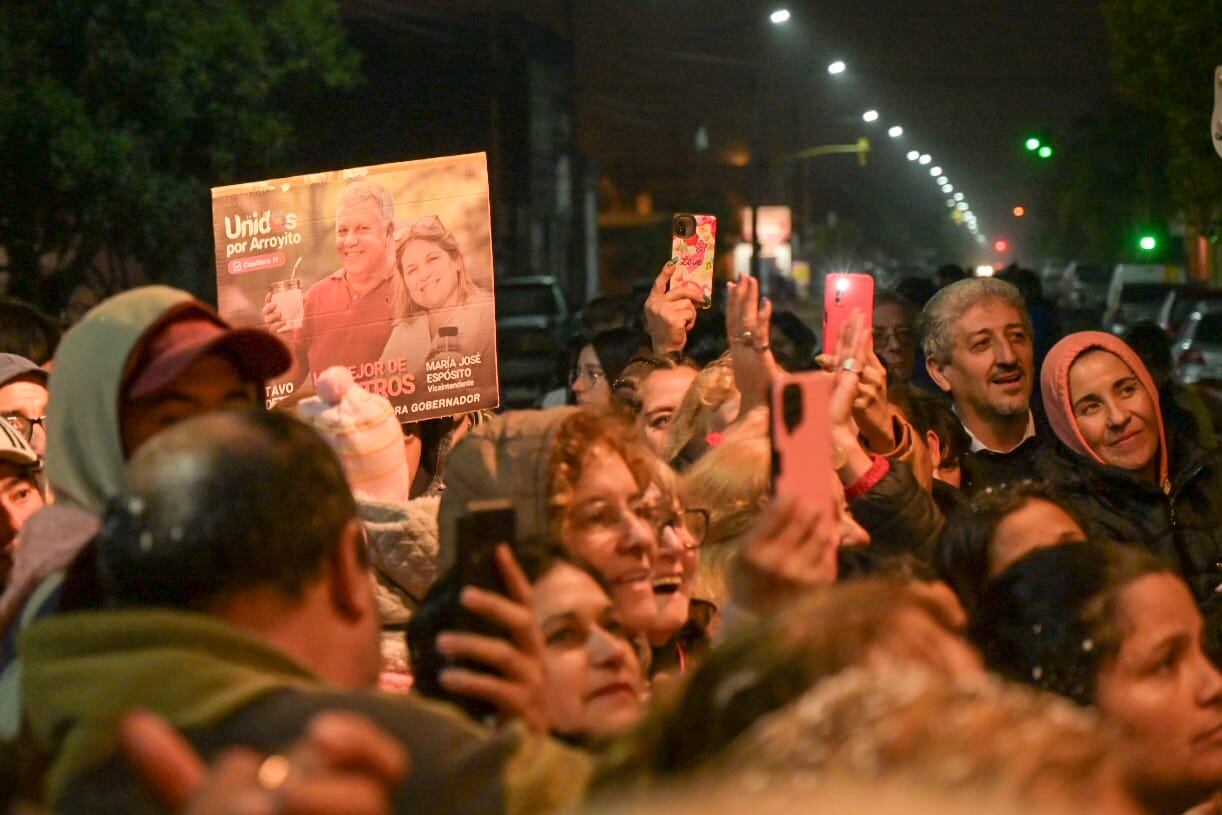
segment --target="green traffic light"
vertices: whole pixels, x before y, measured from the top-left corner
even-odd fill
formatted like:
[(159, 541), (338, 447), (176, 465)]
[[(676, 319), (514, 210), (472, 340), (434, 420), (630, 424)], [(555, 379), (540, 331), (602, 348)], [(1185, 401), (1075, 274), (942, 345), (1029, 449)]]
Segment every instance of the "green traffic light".
[(1139, 243), (1139, 247), (1144, 251), (1151, 251), (1155, 249), (1157, 245), (1156, 239), (1152, 236), (1147, 235), (1140, 238)]
[(1038, 156), (1041, 158), (1046, 159), (1051, 157), (1053, 153), (1053, 149), (1049, 146), (1045, 145), (1038, 148)]
[(1025, 146), (1028, 151), (1035, 151), (1041, 146), (1041, 142), (1038, 138), (1030, 137), (1025, 141)]

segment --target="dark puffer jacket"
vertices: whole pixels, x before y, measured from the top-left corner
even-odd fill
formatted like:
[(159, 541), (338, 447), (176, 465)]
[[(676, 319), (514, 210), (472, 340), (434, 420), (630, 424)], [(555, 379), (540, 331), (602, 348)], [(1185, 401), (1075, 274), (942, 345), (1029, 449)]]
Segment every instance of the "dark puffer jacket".
[(1093, 525), (1095, 533), (1122, 543), (1143, 545), (1178, 571), (1189, 584), (1214, 632), (1222, 632), (1222, 596), (1216, 589), (1222, 582), (1222, 453), (1206, 451), (1184, 438), (1168, 434), (1170, 491), (1166, 493), (1153, 481), (1133, 472), (1091, 461), (1069, 450), (1059, 442), (1047, 445), (1036, 460), (1037, 474), (1063, 495)]
[(931, 494), (920, 486), (907, 462), (892, 460), (886, 475), (864, 494), (848, 499), (849, 509), (854, 518), (870, 534), (872, 550), (881, 555), (912, 554), (929, 563), (945, 520)]

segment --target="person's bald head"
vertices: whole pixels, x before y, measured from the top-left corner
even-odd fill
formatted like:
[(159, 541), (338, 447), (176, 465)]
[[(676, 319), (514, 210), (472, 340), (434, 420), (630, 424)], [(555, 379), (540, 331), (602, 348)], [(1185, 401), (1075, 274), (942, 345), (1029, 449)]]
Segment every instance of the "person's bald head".
[(294, 598), (318, 575), (357, 512), (340, 464), (327, 444), (310, 428), (282, 413), (225, 411), (193, 417), (167, 429), (143, 445), (128, 463), (121, 494), (109, 506), (99, 538), (99, 566), (104, 587), (114, 606), (166, 606), (205, 611), (247, 589), (273, 587)]

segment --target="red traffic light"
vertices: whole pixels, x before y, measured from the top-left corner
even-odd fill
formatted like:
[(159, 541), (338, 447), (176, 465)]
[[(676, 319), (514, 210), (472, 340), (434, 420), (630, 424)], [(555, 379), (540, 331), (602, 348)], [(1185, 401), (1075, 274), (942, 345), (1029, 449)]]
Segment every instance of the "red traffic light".
[(995, 250), (1000, 253), (1007, 251), (1008, 247), (1008, 242), (1005, 240), (997, 240), (994, 244)]

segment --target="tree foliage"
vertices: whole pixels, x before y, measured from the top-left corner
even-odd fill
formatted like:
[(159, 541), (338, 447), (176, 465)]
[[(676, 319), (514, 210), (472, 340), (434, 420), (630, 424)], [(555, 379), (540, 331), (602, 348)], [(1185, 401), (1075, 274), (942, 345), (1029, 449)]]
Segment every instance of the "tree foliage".
[(1061, 258), (1107, 262), (1136, 259), (1136, 236), (1154, 224), (1170, 222), (1175, 215), (1165, 170), (1169, 157), (1164, 128), (1151, 114), (1117, 100), (1107, 100), (1086, 116), (1076, 120), (1064, 134), (1055, 166), (1043, 168), (1052, 172), (1042, 193), (1040, 210), (1050, 216), (1042, 221), (1040, 244), (1048, 255)]
[(1155, 117), (1163, 126), (1169, 153), (1167, 172), (1173, 202), (1183, 211), (1187, 226), (1195, 233), (1216, 236), (1222, 228), (1222, 163), (1212, 149), (1209, 133), (1209, 121), (1213, 103), (1212, 79), (1214, 67), (1222, 58), (1218, 47), (1222, 40), (1222, 0), (1103, 0), (1102, 8), (1111, 38), (1114, 67), (1123, 90), (1137, 108)]
[(10, 0), (0, 7), (0, 220), (0, 237), (16, 292), (45, 303), (45, 291), (91, 276), (116, 289), (142, 277), (204, 290), (211, 275), (210, 186), (276, 174), (290, 165), (295, 137), (326, 93), (355, 83), (358, 59), (346, 44), (335, 0), (212, 0), (185, 3), (174, 0)]

